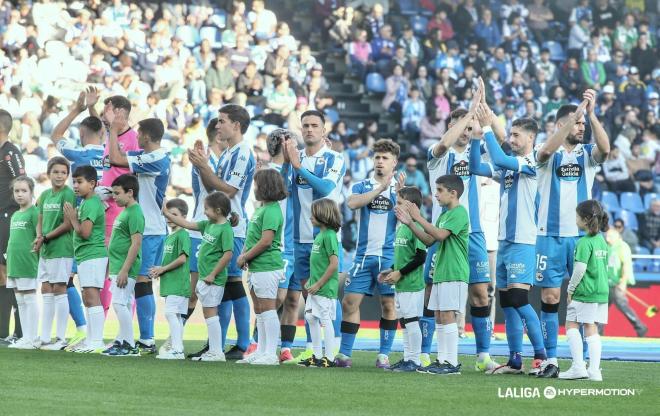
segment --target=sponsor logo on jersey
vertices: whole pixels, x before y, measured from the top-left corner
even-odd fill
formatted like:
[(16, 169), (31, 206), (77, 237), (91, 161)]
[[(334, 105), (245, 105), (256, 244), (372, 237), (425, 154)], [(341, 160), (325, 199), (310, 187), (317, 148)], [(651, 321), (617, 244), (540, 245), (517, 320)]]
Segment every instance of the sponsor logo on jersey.
[(44, 211), (59, 211), (61, 207), (61, 204), (59, 203), (44, 203), (43, 208)]
[(95, 168), (103, 168), (104, 166), (104, 161), (102, 160), (96, 159), (92, 159), (89, 161), (89, 165)]
[(392, 201), (388, 198), (387, 198), (382, 195), (378, 195), (373, 201), (368, 204), (368, 209), (377, 213), (384, 213), (392, 210), (393, 206)]
[(27, 224), (28, 224), (28, 221), (23, 221), (15, 220), (17, 221), (12, 221), (11, 225), (11, 229), (25, 229)]
[(299, 175), (297, 175), (296, 180), (297, 185), (302, 186), (308, 186), (308, 184), (307, 180), (303, 177)]
[(172, 254), (174, 251), (174, 246), (173, 244), (171, 245), (165, 245), (164, 248), (164, 254)]
[(216, 237), (208, 233), (204, 233), (202, 237), (203, 242), (206, 243), (210, 244), (214, 244), (216, 240)]
[(456, 163), (452, 166), (450, 170), (450, 174), (455, 175), (461, 177), (465, 182), (465, 180), (469, 180), (470, 176), (469, 166), (467, 161), (463, 160)]
[(556, 173), (557, 177), (561, 180), (568, 181), (577, 181), (582, 175), (582, 167), (578, 164), (571, 163), (569, 164), (561, 165), (556, 169)]
[(514, 173), (508, 170), (504, 178), (504, 188), (505, 192), (508, 192), (512, 186), (515, 178)]

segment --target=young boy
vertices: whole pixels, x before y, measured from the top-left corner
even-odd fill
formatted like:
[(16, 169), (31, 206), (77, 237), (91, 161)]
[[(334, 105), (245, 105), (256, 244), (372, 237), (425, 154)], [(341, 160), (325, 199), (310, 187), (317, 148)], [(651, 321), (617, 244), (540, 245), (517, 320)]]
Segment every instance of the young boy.
[(410, 227), (415, 236), (428, 246), (437, 241), (438, 245), (433, 276), (433, 284), (427, 309), (435, 311), (438, 351), (437, 360), (428, 366), (419, 368), (418, 372), (443, 375), (460, 374), (460, 364), (458, 364), (458, 329), (456, 321), (456, 313), (465, 313), (469, 275), (468, 252), (469, 218), (467, 210), (461, 205), (459, 200), (464, 190), (462, 179), (455, 175), (444, 175), (436, 179), (436, 199), (445, 210), (438, 219), (435, 226), (431, 224), (423, 218), (418, 207), (409, 201), (401, 201), (395, 209), (397, 216), (401, 222), (407, 225), (417, 222), (422, 228)]
[[(152, 279), (160, 278), (160, 293), (165, 299), (165, 316), (168, 322), (170, 330), (170, 349), (161, 352), (155, 357), (159, 359), (178, 360), (186, 359), (183, 350), (183, 317), (187, 312), (189, 300), (191, 293), (189, 264), (188, 260), (191, 252), (191, 240), (187, 231), (168, 220), (171, 232), (166, 239), (164, 244), (162, 265), (151, 268), (149, 274)], [(186, 218), (188, 211), (187, 202), (177, 198), (167, 201), (166, 208), (172, 216)]]
[(90, 165), (83, 165), (78, 167), (72, 175), (75, 194), (82, 199), (77, 211), (68, 201), (64, 206), (64, 213), (66, 218), (71, 224), (74, 230), (73, 245), (80, 283), (83, 289), (83, 300), (87, 309), (88, 325), (87, 340), (72, 351), (78, 352), (100, 352), (104, 349), (103, 338), (104, 321), (105, 317), (100, 295), (101, 290), (104, 286), (106, 269), (108, 262), (108, 255), (105, 245), (105, 208), (101, 200), (94, 190), (97, 184), (97, 173), (95, 168)]
[[(410, 226), (401, 222), (397, 228), (394, 244), (394, 270), (381, 276), (382, 282), (395, 285), (395, 302), (396, 312), (402, 328), (404, 343), (404, 356), (402, 360), (391, 366), (390, 370), (397, 372), (415, 372), (420, 366), (420, 360), (422, 336), (419, 320), (423, 313), (425, 283), (423, 277), (423, 268), (426, 257), (426, 245), (415, 236), (410, 227), (420, 228), (419, 224), (414, 223)], [(398, 197), (402, 200), (408, 201), (420, 208), (422, 204), (422, 195), (418, 187), (405, 187), (398, 191)]]
[(113, 306), (119, 322), (119, 331), (114, 343), (111, 347), (103, 351), (103, 355), (114, 356), (140, 356), (139, 350), (136, 348), (133, 331), (131, 304), (137, 277), (141, 266), (141, 247), (145, 224), (143, 212), (136, 200), (139, 191), (138, 178), (127, 173), (116, 178), (112, 183), (113, 198), (118, 205), (124, 209), (115, 220), (109, 246), (109, 275), (112, 282), (111, 290)]

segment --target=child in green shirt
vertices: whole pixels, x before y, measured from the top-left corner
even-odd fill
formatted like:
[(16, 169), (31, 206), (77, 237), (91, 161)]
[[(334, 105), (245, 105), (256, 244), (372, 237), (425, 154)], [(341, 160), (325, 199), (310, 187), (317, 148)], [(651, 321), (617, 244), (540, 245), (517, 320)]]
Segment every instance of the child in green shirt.
[(89, 319), (87, 340), (74, 348), (74, 352), (92, 352), (104, 350), (103, 333), (105, 316), (100, 296), (101, 290), (104, 286), (108, 260), (108, 254), (105, 245), (105, 207), (95, 191), (97, 183), (97, 173), (94, 167), (88, 165), (78, 167), (72, 175), (74, 191), (81, 201), (77, 209), (67, 201), (64, 206), (65, 216), (74, 229), (73, 242), (74, 252), (77, 265), (77, 271), (83, 294), (83, 301), (87, 310), (87, 315)]
[[(597, 200), (588, 200), (579, 204), (576, 210), (577, 214), (576, 221), (578, 228), (587, 233), (576, 243), (573, 271), (568, 287), (566, 323), (566, 333), (573, 360), (571, 367), (567, 371), (559, 373), (559, 378), (571, 380), (588, 378), (594, 381), (602, 381), (602, 374), (600, 368), (600, 361), (602, 350), (601, 340), (598, 331), (598, 324), (605, 325), (608, 319), (608, 307), (609, 289), (607, 268), (608, 264), (608, 246), (600, 232), (608, 229), (608, 214)], [(589, 368), (587, 369), (583, 357), (583, 346), (582, 337), (579, 331), (579, 325), (583, 326), (585, 339), (588, 345), (589, 359)]]
[(227, 269), (233, 254), (233, 235), (232, 224), (238, 220), (238, 216), (231, 211), (231, 204), (229, 199), (223, 192), (213, 192), (206, 197), (204, 203), (205, 208), (204, 212), (208, 219), (197, 222), (191, 222), (182, 217), (173, 216), (167, 208), (163, 213), (167, 220), (176, 225), (185, 229), (199, 231), (202, 235), (202, 241), (199, 248), (198, 261), (199, 278), (195, 291), (202, 305), (208, 331), (208, 351), (192, 359), (199, 361), (226, 361), (222, 348), (221, 331), (217, 308), (222, 299), (227, 278)]
[[(70, 167), (69, 163), (64, 157), (53, 157), (47, 163), (47, 174), (51, 182), (52, 188), (42, 193), (37, 202), (39, 210), (39, 218), (37, 228), (37, 238), (35, 242), (35, 249), (40, 250), (39, 271), (39, 278), (42, 283), (43, 308), (42, 312), (41, 335), (42, 350), (60, 350), (66, 347), (65, 335), (69, 311), (68, 299), (66, 290), (73, 263), (73, 246), (70, 222), (64, 218), (63, 208), (66, 201), (75, 206), (75, 194), (66, 184)], [(51, 333), (54, 318), (56, 322), (56, 340), (51, 343)]]
[(277, 294), (279, 283), (284, 280), (284, 264), (280, 248), (284, 223), (284, 219), (279, 202), (287, 197), (284, 180), (280, 173), (273, 169), (261, 169), (254, 176), (253, 185), (255, 199), (262, 204), (254, 213), (248, 227), (244, 248), (237, 260), (238, 267), (249, 269), (248, 282), (256, 316), (256, 323), (259, 340), (257, 350), (237, 363), (246, 363), (258, 365), (279, 365), (279, 359), (276, 352), (279, 339), (280, 325), (277, 313)]
[[(150, 269), (149, 276), (153, 279), (160, 278), (160, 293), (165, 299), (165, 314), (170, 330), (170, 348), (157, 355), (157, 359), (180, 360), (185, 359), (183, 344), (183, 315), (187, 313), (189, 299), (191, 295), (189, 261), (191, 246), (190, 236), (186, 230), (172, 222), (168, 221), (171, 232), (167, 237), (164, 244), (161, 266), (155, 266)], [(172, 217), (186, 218), (188, 211), (188, 206), (186, 202), (178, 198), (167, 201), (165, 208)]]
[(32, 203), (34, 188), (34, 180), (25, 176), (15, 178), (12, 184), (13, 197), (20, 209), (13, 214), (10, 220), (10, 231), (6, 255), (7, 273), (7, 288), (14, 288), (23, 333), (23, 337), (8, 347), (10, 348), (23, 349), (37, 349), (37, 341), (39, 313), (39, 307), (36, 296), (39, 254), (33, 249), (38, 221), (38, 210)]
[[(409, 226), (400, 222), (397, 228), (394, 244), (394, 264), (393, 271), (381, 274), (378, 279), (385, 283), (395, 285), (395, 304), (397, 315), (401, 325), (404, 339), (404, 356), (402, 360), (389, 368), (393, 371), (400, 372), (414, 372), (422, 365), (420, 360), (422, 336), (419, 320), (423, 313), (424, 303), (425, 284), (423, 276), (423, 268), (426, 257), (426, 245), (414, 235), (411, 227), (422, 228), (414, 222)], [(422, 204), (422, 195), (418, 188), (409, 186), (399, 190), (397, 199), (408, 201), (419, 208)]]
[[(437, 241), (438, 245), (433, 276), (433, 284), (427, 308), (435, 311), (438, 352), (437, 360), (426, 367), (418, 368), (418, 372), (443, 375), (450, 374), (460, 374), (460, 365), (458, 361), (458, 330), (456, 318), (457, 313), (464, 313), (467, 297), (469, 275), (468, 252), (468, 240), (469, 218), (467, 210), (460, 204), (460, 197), (464, 191), (463, 180), (455, 175), (443, 175), (436, 180), (436, 199), (445, 210), (438, 219), (435, 226), (428, 222), (421, 214), (419, 208), (414, 204), (405, 200), (400, 201), (395, 208), (398, 220), (409, 226), (414, 235), (428, 246)], [(421, 227), (411, 226), (414, 222), (418, 223)]]

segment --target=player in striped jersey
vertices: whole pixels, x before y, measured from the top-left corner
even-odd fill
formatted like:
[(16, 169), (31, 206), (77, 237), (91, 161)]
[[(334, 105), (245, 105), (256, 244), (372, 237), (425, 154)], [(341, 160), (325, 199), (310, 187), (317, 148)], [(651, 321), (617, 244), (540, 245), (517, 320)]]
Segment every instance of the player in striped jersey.
[[(481, 371), (491, 370), (497, 366), (489, 355), (492, 326), (489, 316), (488, 284), (490, 280), (490, 270), (484, 234), (481, 228), (479, 206), (480, 191), (479, 178), (469, 172), (469, 160), (471, 124), (479, 103), (485, 102), (483, 81), (480, 81), (480, 87), (475, 91), (470, 110), (460, 109), (454, 110), (450, 115), (449, 129), (438, 143), (429, 148), (427, 165), (433, 190), (435, 187), (435, 182), (438, 177), (449, 174), (461, 177), (464, 183), (464, 191), (460, 198), (460, 203), (468, 210), (470, 223), (468, 253), (470, 268), (469, 291), (469, 300), (471, 307), (471, 319), (475, 335), (478, 358), (476, 366)], [(432, 312), (425, 308), (422, 323), (423, 341), (421, 361), (423, 365), (430, 362), (428, 354), (435, 324)], [(435, 244), (429, 250), (425, 272), (430, 271), (433, 266), (428, 262), (441, 261), (435, 258)], [(432, 222), (434, 223), (441, 214), (441, 208), (434, 195), (433, 202)], [(495, 137), (504, 138), (502, 128), (498, 122), (492, 126), (497, 129)], [(428, 289), (431, 273), (425, 273)]]
[[(542, 362), (546, 358), (539, 318), (528, 301), (528, 292), (533, 284), (535, 271), (536, 215), (535, 206), (537, 191), (536, 163), (533, 147), (538, 128), (536, 121), (528, 118), (517, 119), (513, 121), (508, 141), (515, 156), (507, 156), (497, 142), (491, 127), (494, 121), (485, 105), (480, 105), (477, 111), (477, 120), (473, 121), (472, 140), (470, 155), (470, 171), (479, 175), (499, 179), (500, 183), (500, 210), (496, 276), (500, 297), (500, 301), (505, 317), (505, 325), (510, 354), (508, 362), (492, 370), (491, 374), (523, 374), (522, 355), (523, 325), (526, 329), (534, 348), (533, 372), (538, 371)], [(479, 129), (483, 131), (483, 135), (492, 163), (482, 163), (481, 154), (478, 149), (481, 136)]]
[(242, 251), (246, 235), (247, 219), (245, 205), (249, 195), (256, 166), (255, 159), (249, 144), (242, 138), (250, 124), (250, 114), (240, 105), (228, 104), (220, 108), (217, 125), (219, 140), (227, 142), (228, 147), (220, 156), (218, 172), (214, 171), (209, 164), (209, 158), (202, 152), (195, 150), (189, 152), (191, 163), (198, 168), (202, 181), (206, 188), (224, 192), (231, 199), (231, 210), (239, 215), (239, 221), (234, 229), (234, 254), (228, 269), (228, 277), (222, 302), (219, 308), (219, 314), (223, 337), (225, 339), (232, 312), (232, 306), (238, 335), (236, 344), (224, 356), (229, 360), (237, 360), (242, 358), (249, 345), (250, 307), (242, 281), (242, 269), (237, 266), (236, 261)]
[(313, 201), (322, 198), (328, 198), (336, 202), (340, 201), (341, 182), (345, 172), (344, 160), (342, 155), (330, 149), (325, 142), (325, 116), (317, 110), (308, 110), (301, 115), (303, 139), (306, 147), (302, 150), (298, 150), (296, 142), (292, 140), (284, 141), (285, 163), (282, 172), (284, 176), (291, 175), (290, 192), (294, 215), (293, 228), (294, 254), (295, 259), (294, 274), (290, 280), (287, 295), (283, 305), (281, 328), (282, 350), (280, 356), (282, 362), (299, 362), (303, 357), (293, 358), (290, 351), (295, 335), (299, 299), (305, 283), (310, 274), (309, 260), (313, 241), (318, 231), (311, 223), (311, 206)]
[(388, 139), (382, 139), (373, 144), (373, 155), (374, 173), (372, 177), (358, 182), (353, 185), (351, 194), (346, 202), (350, 209), (356, 210), (358, 229), (356, 253), (345, 287), (345, 294), (342, 302), (343, 320), (341, 324), (342, 339), (339, 353), (336, 358), (337, 367), (350, 367), (353, 346), (360, 324), (360, 305), (365, 295), (372, 296), (374, 288), (378, 288), (382, 310), (380, 325), (380, 348), (376, 363), (377, 368), (389, 368), (389, 355), (396, 332), (397, 324), (394, 300), (394, 290), (392, 285), (378, 282), (378, 276), (381, 272), (392, 268), (394, 259), (394, 241), (397, 221), (394, 211), (396, 203), (396, 193), (405, 180), (405, 176), (400, 177), (399, 182), (394, 178), (400, 151), (399, 145)]
[[(559, 107), (556, 117), (556, 132), (537, 152), (538, 197), (537, 212), (538, 223), (537, 236), (537, 284), (542, 287), (542, 300), (541, 323), (548, 360), (539, 376), (545, 378), (556, 378), (559, 372), (556, 355), (558, 328), (558, 312), (561, 284), (567, 273), (572, 274), (575, 246), (580, 234), (575, 221), (575, 211), (578, 204), (590, 198), (595, 175), (599, 165), (605, 160), (610, 150), (609, 137), (595, 114), (596, 94), (595, 90), (586, 90), (580, 107), (570, 104)], [(596, 144), (584, 144), (585, 120), (584, 113), (585, 108)]]

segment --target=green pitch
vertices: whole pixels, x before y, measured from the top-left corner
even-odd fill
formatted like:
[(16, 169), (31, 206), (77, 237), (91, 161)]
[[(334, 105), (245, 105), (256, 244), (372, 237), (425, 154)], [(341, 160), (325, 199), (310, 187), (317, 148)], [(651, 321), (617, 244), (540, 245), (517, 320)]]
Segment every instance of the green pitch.
[[(355, 352), (353, 369), (308, 369), (295, 366), (266, 367), (244, 366), (233, 363), (163, 362), (152, 357), (117, 358), (61, 352), (23, 351), (2, 348), (0, 352), (0, 364), (3, 386), (0, 390), (0, 413), (5, 415), (61, 413), (71, 415), (109, 414), (156, 415), (191, 415), (236, 413), (262, 415), (328, 414), (333, 415), (429, 415), (434, 414), (479, 415), (500, 414), (529, 416), (538, 412), (551, 411), (561, 414), (656, 414), (660, 384), (659, 363), (602, 362), (604, 382), (539, 380), (524, 376), (487, 376), (473, 371), (474, 359), (470, 356), (460, 356), (464, 372), (459, 376), (435, 376), (423, 374), (395, 374), (374, 368), (375, 353)], [(635, 389), (635, 396), (583, 397), (559, 396), (551, 400), (544, 398), (544, 390), (548, 385), (557, 388)], [(196, 351), (202, 344), (206, 329), (200, 323), (186, 326), (186, 351)], [(114, 323), (109, 320), (106, 330), (107, 338), (115, 333)], [(500, 396), (525, 395), (541, 397), (507, 398)], [(162, 326), (157, 324), (157, 335), (164, 335)], [(391, 358), (398, 361), (400, 354), (393, 354)], [(566, 368), (569, 362), (563, 361), (559, 364)]]

